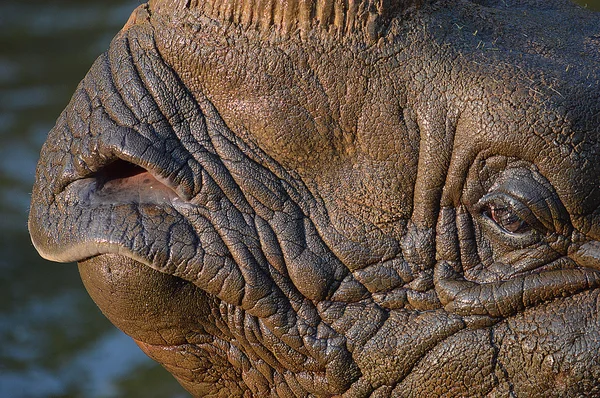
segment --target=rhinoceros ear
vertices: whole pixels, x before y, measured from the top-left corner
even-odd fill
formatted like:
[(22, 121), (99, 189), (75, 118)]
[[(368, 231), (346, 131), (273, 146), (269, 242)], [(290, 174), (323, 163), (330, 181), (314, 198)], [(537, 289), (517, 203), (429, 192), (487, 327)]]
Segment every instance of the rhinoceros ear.
[(306, 32), (316, 28), (320, 28), (333, 34), (345, 34), (362, 31), (372, 38), (378, 35), (391, 20), (399, 16), (404, 12), (420, 5), (429, 0), (174, 0), (150, 0), (150, 8), (180, 8), (196, 9), (212, 19), (229, 22), (259, 29), (263, 31), (269, 31), (274, 28), (283, 33), (290, 33), (295, 31)]

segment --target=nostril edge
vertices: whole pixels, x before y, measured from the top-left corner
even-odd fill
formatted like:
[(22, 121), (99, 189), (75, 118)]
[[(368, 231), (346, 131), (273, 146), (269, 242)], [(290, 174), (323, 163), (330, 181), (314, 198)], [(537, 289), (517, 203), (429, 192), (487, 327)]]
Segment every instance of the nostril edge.
[(570, 258), (580, 266), (600, 270), (600, 242), (596, 241), (590, 241), (581, 245), (575, 250), (570, 254)]
[(157, 204), (172, 203), (178, 200), (179, 198), (175, 190), (164, 183), (160, 181), (144, 168), (124, 160), (119, 159), (103, 167), (92, 176), (97, 184), (89, 196), (90, 200), (89, 202), (91, 206), (110, 204)]
[(113, 180), (131, 177), (138, 175), (147, 171), (144, 168), (126, 161), (119, 159), (109, 164), (97, 172), (96, 177), (104, 183)]

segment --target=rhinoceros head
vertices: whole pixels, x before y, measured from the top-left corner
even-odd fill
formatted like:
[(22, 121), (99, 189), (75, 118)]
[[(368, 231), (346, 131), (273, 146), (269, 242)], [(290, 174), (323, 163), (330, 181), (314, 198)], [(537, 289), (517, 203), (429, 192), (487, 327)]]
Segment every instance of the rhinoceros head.
[(600, 394), (600, 75), (600, 16), (560, 0), (395, 1), (267, 0), (245, 1), (156, 1), (140, 6), (83, 80), (43, 147), (33, 194), (29, 225), (35, 246), (44, 257), (61, 262), (77, 261), (87, 290), (109, 319), (133, 338), (147, 354), (161, 363), (194, 395), (225, 396), (592, 396)]

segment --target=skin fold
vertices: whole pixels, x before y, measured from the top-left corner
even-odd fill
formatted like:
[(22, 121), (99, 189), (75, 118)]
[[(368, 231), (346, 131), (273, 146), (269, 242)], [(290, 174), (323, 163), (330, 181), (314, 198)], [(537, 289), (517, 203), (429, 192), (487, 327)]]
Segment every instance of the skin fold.
[(42, 149), (32, 199), (29, 226), (34, 245), (43, 257), (60, 262), (77, 261), (85, 287), (106, 316), (171, 373), (194, 396), (229, 397), (402, 397), (406, 396), (575, 397), (600, 395), (600, 117), (600, 17), (565, 0), (389, 1), (239, 1), (153, 0), (139, 7), (80, 84)]

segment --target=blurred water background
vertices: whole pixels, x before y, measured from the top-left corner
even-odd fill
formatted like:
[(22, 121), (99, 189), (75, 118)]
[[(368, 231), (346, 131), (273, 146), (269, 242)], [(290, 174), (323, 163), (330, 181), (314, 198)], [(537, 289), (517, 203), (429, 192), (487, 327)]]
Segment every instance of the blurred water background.
[(127, 20), (130, 13), (140, 3), (136, 0), (24, 0), (18, 1), (0, 0), (0, 398), (70, 397), (101, 398), (116, 397), (173, 398), (190, 397), (165, 370), (143, 354), (131, 339), (112, 326), (102, 315), (83, 288), (75, 265), (50, 263), (38, 257), (30, 242), (26, 228), (27, 212), (38, 154), (47, 133), (95, 58), (107, 48), (111, 39)]
[[(131, 339), (113, 327), (101, 314), (84, 290), (75, 265), (61, 265), (47, 262), (38, 257), (29, 240), (26, 224), (30, 195), (38, 153), (47, 133), (95, 58), (106, 49), (111, 39), (126, 21), (131, 11), (140, 3), (136, 0), (73, 1), (69, 0), (0, 0), (0, 398), (68, 397), (107, 398), (111, 397), (178, 398), (188, 396), (167, 372), (144, 356)], [(600, 10), (600, 0), (578, 2), (593, 9)]]

